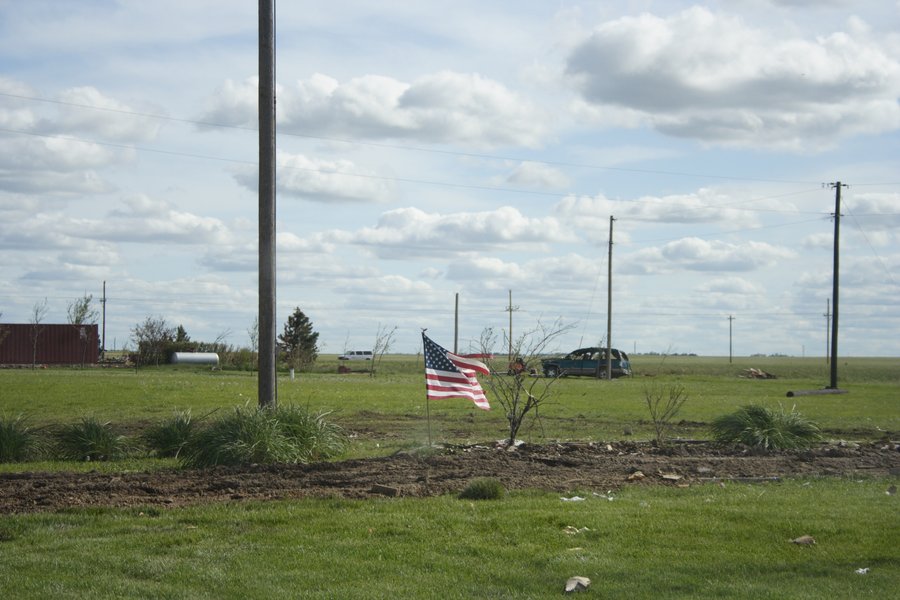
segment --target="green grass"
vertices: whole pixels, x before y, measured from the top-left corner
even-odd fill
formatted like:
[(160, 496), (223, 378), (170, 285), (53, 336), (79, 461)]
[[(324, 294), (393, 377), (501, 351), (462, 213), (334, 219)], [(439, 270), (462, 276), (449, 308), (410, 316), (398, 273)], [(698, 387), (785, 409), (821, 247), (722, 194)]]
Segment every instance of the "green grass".
[[(472, 502), (449, 496), (428, 499), (316, 500), (257, 503), (226, 503), (191, 508), (75, 509), (46, 514), (0, 515), (0, 598), (275, 598), (543, 598), (561, 595), (567, 577), (580, 574), (594, 581), (589, 593), (606, 598), (680, 597), (701, 598), (886, 598), (900, 588), (898, 497), (884, 492), (898, 480), (832, 478), (763, 485), (708, 485), (689, 488), (627, 487), (606, 500), (605, 490), (574, 490), (585, 502), (562, 502), (557, 494), (517, 491), (490, 502)], [(829, 377), (823, 359), (765, 358), (633, 357), (637, 377), (610, 382), (573, 378), (558, 381), (555, 400), (541, 409), (541, 422), (526, 428), (520, 436), (532, 441), (622, 439), (625, 427), (639, 440), (654, 436), (644, 398), (647, 383), (680, 384), (689, 396), (670, 435), (707, 438), (711, 420), (749, 404), (797, 411), (820, 425), (826, 438), (874, 439), (900, 432), (900, 365), (896, 359), (849, 359), (840, 367), (840, 384), (849, 394), (786, 398), (786, 391), (825, 387)], [(217, 417), (256, 400), (256, 376), (246, 373), (163, 367), (137, 370), (99, 369), (0, 370), (0, 396), (5, 414), (22, 415), (39, 431), (90, 416), (133, 432), (183, 411)], [(363, 373), (338, 375), (333, 357), (322, 357), (314, 372), (279, 378), (279, 403), (327, 413), (355, 438), (348, 455), (365, 456), (424, 446), (428, 436), (421, 362), (414, 357), (388, 357), (374, 379)], [(430, 403), (431, 434), (436, 442), (481, 442), (503, 438), (506, 422), (500, 411), (483, 412), (464, 399)], [(112, 473), (177, 467), (176, 459), (132, 458), (88, 463), (39, 462), (2, 464), (2, 471), (95, 470)], [(750, 366), (779, 375), (777, 380), (750, 380), (739, 377)], [(815, 546), (797, 546), (787, 541), (808, 533), (818, 540)]]
[[(635, 356), (635, 377), (608, 382), (584, 378), (564, 378), (554, 386), (556, 397), (540, 410), (540, 423), (528, 422), (519, 436), (529, 441), (620, 439), (627, 428), (635, 439), (651, 439), (654, 434), (644, 397), (648, 385), (682, 385), (689, 399), (680, 412), (669, 437), (709, 438), (708, 423), (749, 403), (787, 412), (793, 408), (820, 426), (826, 439), (864, 440), (899, 434), (900, 422), (897, 400), (900, 395), (900, 359), (854, 358), (841, 363), (838, 381), (847, 394), (787, 398), (787, 391), (821, 389), (828, 384), (829, 369), (822, 358), (799, 358), (728, 358)], [(255, 374), (171, 366), (140, 369), (98, 369), (0, 370), (0, 387), (6, 414), (24, 414), (33, 426), (77, 420), (87, 414), (130, 428), (130, 424), (158, 422), (187, 409), (195, 415), (213, 414), (256, 402), (257, 382)], [(421, 361), (412, 356), (389, 356), (374, 378), (365, 373), (339, 374), (335, 357), (322, 356), (314, 373), (301, 373), (293, 383), (282, 373), (278, 385), (279, 403), (306, 407), (312, 412), (331, 412), (329, 420), (358, 435), (349, 452), (355, 456), (377, 455), (427, 444), (428, 432)], [(504, 438), (507, 422), (497, 408), (489, 412), (479, 411), (469, 401), (455, 399), (430, 403), (432, 439), (437, 442), (476, 443)], [(753, 380), (740, 377), (751, 366), (776, 374), (775, 380)]]
[[(471, 502), (448, 496), (428, 499), (332, 500), (230, 504), (177, 509), (84, 510), (0, 517), (0, 596), (19, 598), (301, 598), (544, 598), (560, 596), (567, 578), (579, 574), (593, 580), (589, 593), (602, 598), (887, 598), (900, 589), (900, 522), (896, 518), (898, 497), (885, 494), (890, 481), (833, 479), (758, 485), (706, 485), (688, 489), (631, 487), (612, 494), (614, 500), (573, 489), (587, 499), (583, 502), (562, 502), (557, 494), (518, 492), (493, 502)], [(807, 533), (817, 539), (816, 546), (799, 546), (788, 542)], [(866, 575), (855, 574), (857, 568), (870, 568)]]

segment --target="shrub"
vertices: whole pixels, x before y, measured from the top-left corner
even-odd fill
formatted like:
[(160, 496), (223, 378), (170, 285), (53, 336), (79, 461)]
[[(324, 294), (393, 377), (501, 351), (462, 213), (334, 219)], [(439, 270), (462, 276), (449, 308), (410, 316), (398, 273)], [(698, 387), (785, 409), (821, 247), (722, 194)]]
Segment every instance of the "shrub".
[(160, 458), (173, 457), (178, 457), (182, 450), (187, 444), (195, 430), (195, 422), (192, 418), (190, 410), (175, 413), (170, 419), (152, 426), (144, 433), (143, 438), (148, 447)]
[(712, 435), (718, 441), (728, 443), (738, 443), (765, 450), (782, 449), (805, 448), (822, 439), (818, 426), (798, 413), (794, 408), (786, 414), (783, 409), (776, 411), (757, 405), (747, 405), (733, 413), (716, 418), (712, 423)]
[(325, 422), (324, 415), (308, 415), (301, 409), (291, 407), (272, 410), (243, 407), (239, 407), (199, 432), (190, 439), (180, 457), (184, 466), (205, 467), (220, 465), (290, 463), (303, 463), (335, 455), (346, 447), (346, 438), (340, 429)]
[(674, 418), (679, 412), (688, 397), (683, 386), (679, 384), (671, 384), (667, 386), (653, 386), (645, 388), (644, 392), (646, 404), (650, 413), (655, 433), (655, 441), (658, 446), (664, 445)]
[(479, 478), (470, 482), (459, 494), (459, 499), (480, 500), (487, 500), (500, 499), (505, 495), (506, 491), (501, 482), (493, 478)]
[(28, 425), (25, 417), (21, 415), (13, 418), (0, 418), (0, 462), (15, 462), (28, 460), (36, 454), (40, 447), (39, 441), (33, 429)]
[(96, 461), (113, 460), (125, 457), (128, 453), (129, 445), (127, 438), (117, 433), (109, 422), (101, 422), (91, 417), (87, 417), (76, 423), (62, 426), (55, 434), (55, 452), (58, 458), (64, 460), (87, 461)]

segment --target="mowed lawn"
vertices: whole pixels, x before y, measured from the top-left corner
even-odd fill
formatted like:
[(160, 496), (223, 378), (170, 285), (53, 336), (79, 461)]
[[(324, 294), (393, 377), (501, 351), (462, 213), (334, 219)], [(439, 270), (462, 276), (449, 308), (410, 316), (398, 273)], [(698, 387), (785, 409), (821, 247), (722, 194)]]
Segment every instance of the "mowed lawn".
[[(184, 508), (74, 509), (48, 514), (0, 515), (0, 598), (544, 598), (561, 596), (567, 578), (577, 574), (593, 580), (587, 598), (889, 598), (900, 588), (900, 507), (890, 479), (829, 478), (762, 484), (713, 484), (690, 487), (629, 487), (609, 493), (575, 489), (563, 496), (538, 490), (513, 493), (497, 501), (466, 501), (455, 498), (241, 502)], [(823, 359), (635, 357), (636, 377), (610, 382), (568, 377), (553, 384), (555, 395), (521, 436), (530, 441), (649, 439), (652, 432), (644, 397), (655, 386), (683, 386), (688, 396), (673, 435), (706, 439), (710, 419), (750, 403), (796, 410), (819, 423), (829, 438), (853, 440), (897, 439), (900, 428), (900, 361), (893, 359), (848, 359), (840, 367), (840, 386), (847, 394), (786, 397), (787, 391), (822, 388), (828, 384), (828, 368)], [(0, 411), (5, 417), (23, 414), (36, 425), (59, 423), (94, 415), (130, 430), (183, 409), (200, 416), (256, 402), (256, 379), (252, 374), (164, 367), (148, 369), (0, 370)], [(427, 420), (421, 364), (415, 357), (390, 357), (375, 377), (357, 373), (339, 375), (335, 358), (323, 356), (315, 372), (279, 378), (279, 401), (327, 412), (355, 436), (348, 456), (383, 454), (425, 444), (430, 430), (435, 442), (471, 443), (503, 438), (506, 429), (502, 410), (480, 411), (464, 400), (433, 402)], [(99, 465), (2, 465), (1, 470), (82, 469)], [(153, 468), (150, 458), (102, 466), (103, 470)], [(779, 379), (755, 380), (741, 377), (750, 366), (774, 373)], [(807, 534), (817, 543), (802, 546), (789, 541)]]

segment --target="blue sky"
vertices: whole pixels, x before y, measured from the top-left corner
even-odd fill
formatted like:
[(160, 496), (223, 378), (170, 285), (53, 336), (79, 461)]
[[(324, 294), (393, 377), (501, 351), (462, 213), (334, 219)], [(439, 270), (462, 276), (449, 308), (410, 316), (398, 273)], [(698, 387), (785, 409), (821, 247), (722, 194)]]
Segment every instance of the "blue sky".
[[(728, 355), (730, 322), (734, 354), (825, 355), (827, 303), (831, 297), (834, 190), (825, 184), (843, 181), (840, 318), (842, 355), (900, 356), (900, 3), (879, 1), (740, 0), (727, 2), (357, 2), (337, 0), (327, 3), (279, 3), (277, 10), (278, 148), (278, 323), (299, 306), (314, 323), (323, 353), (370, 347), (379, 328), (397, 328), (395, 351), (418, 352), (423, 327), (442, 345), (452, 347), (454, 297), (460, 298), (460, 348), (472, 347), (486, 327), (505, 330), (512, 290), (515, 334), (558, 320), (572, 328), (557, 342), (560, 350), (601, 343), (606, 333), (609, 218), (613, 215), (613, 344), (629, 351)], [(87, 293), (98, 300), (107, 281), (107, 347), (126, 345), (133, 327), (150, 315), (184, 326), (192, 338), (244, 344), (257, 307), (256, 2), (219, 1), (35, 1), (0, 4), (0, 321), (28, 322), (36, 304), (47, 300), (46, 322), (65, 322), (67, 304)]]

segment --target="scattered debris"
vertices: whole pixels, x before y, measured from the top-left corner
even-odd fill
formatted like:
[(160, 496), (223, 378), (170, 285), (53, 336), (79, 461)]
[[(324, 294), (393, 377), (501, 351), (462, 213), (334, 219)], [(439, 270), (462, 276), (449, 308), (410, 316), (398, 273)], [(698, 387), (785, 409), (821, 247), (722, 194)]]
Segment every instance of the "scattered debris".
[(565, 502), (576, 502), (583, 501), (586, 499), (585, 498), (578, 496), (573, 496), (568, 498), (564, 497), (559, 498)]
[(575, 535), (587, 532), (591, 530), (586, 527), (577, 528), (571, 525), (567, 526), (563, 529), (563, 532), (569, 535)]
[(664, 473), (660, 471), (658, 474), (662, 479), (670, 481), (679, 481), (683, 477), (676, 473)]
[(568, 579), (566, 583), (565, 590), (566, 593), (585, 591), (590, 586), (591, 582), (589, 578), (581, 576), (573, 576)]
[(593, 496), (606, 499), (607, 500), (611, 502), (615, 499), (613, 495), (611, 490), (608, 490), (605, 495), (597, 492), (593, 492)]
[(630, 474), (627, 478), (628, 481), (636, 481), (644, 479), (646, 476), (640, 471), (635, 471), (634, 473)]
[(897, 489), (896, 485), (892, 485), (887, 489), (886, 494), (889, 495), (895, 495), (897, 491)]
[(870, 569), (868, 568), (859, 568), (855, 570), (855, 573), (860, 575), (864, 575), (868, 573)]
[(758, 379), (774, 379), (778, 378), (775, 375), (755, 368), (744, 369), (744, 373), (743, 377), (747, 378)]
[(797, 538), (789, 541), (792, 543), (800, 545), (812, 545), (816, 544), (816, 540), (812, 536), (808, 535), (804, 535)]
[(377, 494), (390, 497), (396, 497), (400, 495), (400, 489), (395, 487), (388, 486), (377, 484), (373, 484), (370, 490), (370, 493)]

